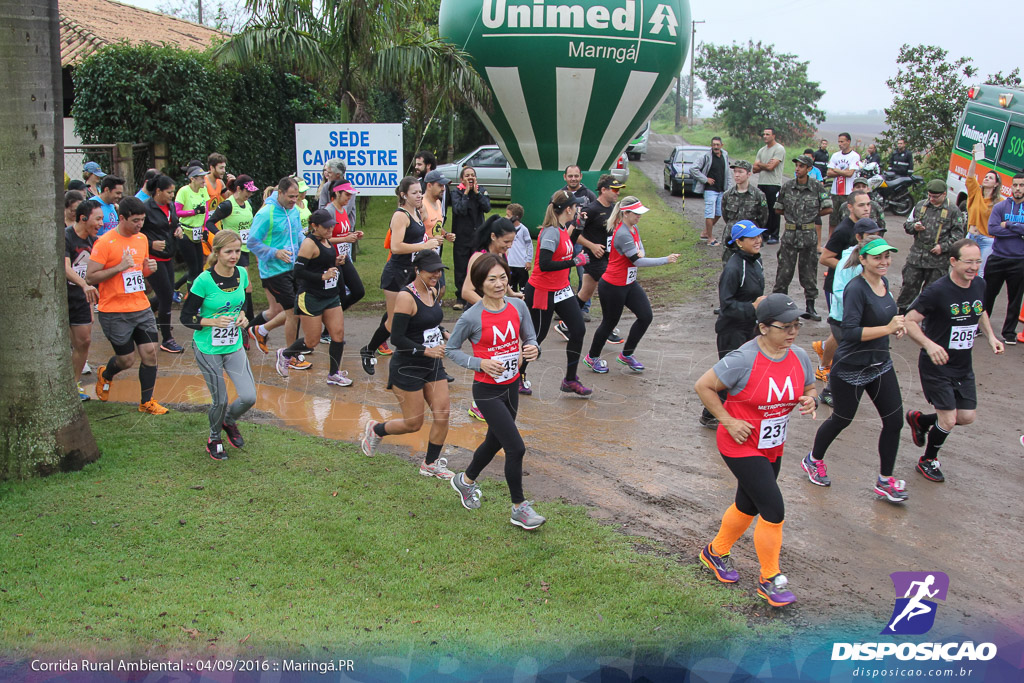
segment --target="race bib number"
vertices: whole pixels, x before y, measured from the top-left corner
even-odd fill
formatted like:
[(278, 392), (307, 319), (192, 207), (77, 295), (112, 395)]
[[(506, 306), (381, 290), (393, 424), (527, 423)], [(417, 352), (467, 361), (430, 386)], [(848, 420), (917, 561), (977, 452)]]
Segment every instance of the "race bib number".
[(244, 246), (246, 244), (249, 238), (250, 229), (246, 228), (239, 231), (240, 238)]
[(196, 242), (202, 241), (203, 232), (203, 228), (201, 227), (195, 227), (191, 228), (192, 240)]
[(636, 267), (628, 267), (626, 275), (626, 285), (630, 284), (636, 281), (638, 268)]
[(438, 346), (442, 343), (443, 339), (442, 333), (439, 327), (433, 327), (423, 332), (423, 345), (427, 348), (433, 348)]
[(567, 299), (573, 296), (574, 294), (571, 286), (567, 286), (560, 290), (555, 292), (554, 297), (554, 302), (558, 303)]
[(217, 347), (233, 346), (238, 343), (240, 337), (239, 332), (239, 328), (233, 324), (231, 326), (224, 328), (217, 327), (211, 328), (211, 338), (212, 346)]
[(758, 449), (770, 449), (781, 445), (785, 442), (789, 415), (776, 418), (765, 419), (761, 421), (758, 442)]
[(352, 244), (348, 242), (341, 242), (336, 245), (338, 254), (347, 258), (350, 257), (352, 246)]
[(87, 270), (87, 265), (78, 265), (73, 267), (74, 272), (81, 278), (85, 279)]
[(335, 276), (325, 281), (324, 282), (324, 289), (328, 290), (336, 288), (338, 285), (339, 278), (337, 274)]
[(949, 344), (947, 348), (955, 350), (970, 350), (973, 346), (974, 340), (977, 334), (977, 324), (973, 325), (961, 326), (955, 326), (951, 327)]
[(127, 294), (145, 291), (145, 280), (141, 270), (131, 270), (122, 272), (125, 293)]
[(501, 384), (507, 383), (514, 379), (519, 373), (519, 361), (520, 353), (518, 351), (509, 353), (496, 355), (491, 359), (502, 363), (503, 371), (499, 377), (495, 378), (495, 382)]
[(611, 251), (612, 243), (612, 235), (607, 236), (606, 245), (606, 252), (610, 252)]

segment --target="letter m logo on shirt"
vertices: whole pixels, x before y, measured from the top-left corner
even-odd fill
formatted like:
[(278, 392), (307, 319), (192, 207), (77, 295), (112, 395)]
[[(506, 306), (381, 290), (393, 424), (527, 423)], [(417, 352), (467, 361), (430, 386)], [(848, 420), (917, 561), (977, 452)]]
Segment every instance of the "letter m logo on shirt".
[(510, 339), (514, 340), (517, 338), (515, 330), (511, 320), (507, 320), (507, 327), (504, 333), (495, 325), (491, 325), (495, 343), (497, 343), (499, 339), (504, 343)]
[[(776, 383), (774, 377), (769, 377), (767, 403), (771, 403), (784, 400), (791, 401), (795, 401), (795, 393), (791, 376), (787, 376), (785, 382), (781, 388)], [(788, 398), (784, 397), (788, 392)]]

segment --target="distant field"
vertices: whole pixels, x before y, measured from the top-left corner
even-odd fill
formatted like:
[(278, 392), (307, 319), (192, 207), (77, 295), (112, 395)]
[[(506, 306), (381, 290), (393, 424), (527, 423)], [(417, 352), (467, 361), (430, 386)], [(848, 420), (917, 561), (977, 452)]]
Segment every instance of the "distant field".
[(829, 140), (831, 146), (835, 144), (836, 139), (841, 132), (849, 132), (853, 138), (854, 146), (860, 140), (862, 145), (866, 145), (882, 135), (887, 128), (884, 117), (864, 115), (838, 115), (829, 117), (819, 127), (815, 137), (819, 139), (823, 138)]

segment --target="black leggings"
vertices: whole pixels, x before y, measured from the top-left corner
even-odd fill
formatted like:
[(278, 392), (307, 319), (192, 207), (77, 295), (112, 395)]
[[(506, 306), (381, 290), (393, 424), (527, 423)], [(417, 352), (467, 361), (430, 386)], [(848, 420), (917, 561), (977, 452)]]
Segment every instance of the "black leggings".
[(647, 295), (638, 282), (623, 286), (612, 285), (601, 278), (598, 284), (598, 295), (600, 299), (603, 313), (602, 320), (595, 333), (589, 353), (592, 359), (600, 356), (609, 336), (613, 332), (621, 317), (624, 306), (634, 313), (636, 319), (631, 327), (622, 351), (623, 356), (631, 356), (653, 320), (653, 314)]
[[(536, 290), (528, 283), (524, 295), (530, 309), (532, 322), (536, 331), (538, 347), (546, 337), (553, 317), (556, 312), (568, 328), (569, 338), (566, 349), (567, 363), (565, 377), (566, 381), (576, 379), (586, 329), (579, 299), (574, 295), (555, 304), (553, 291), (548, 293), (548, 306), (545, 311), (532, 307)], [(528, 362), (524, 361), (520, 370), (525, 378)]]
[(158, 264), (157, 271), (148, 276), (147, 280), (155, 295), (155, 300), (151, 301), (151, 307), (156, 314), (156, 319), (160, 333), (164, 342), (173, 338), (171, 323), (171, 307), (174, 288), (174, 279), (173, 260), (164, 261), (160, 260)]
[(177, 239), (178, 248), (186, 267), (186, 274), (174, 283), (174, 288), (179, 290), (186, 281), (190, 284), (203, 272), (203, 248), (202, 243), (192, 241), (186, 238)]
[(518, 505), (525, 500), (522, 488), (522, 463), (526, 449), (515, 422), (517, 416), (519, 399), (518, 382), (497, 385), (474, 381), (472, 389), (472, 394), (478, 408), (485, 418), (487, 429), (485, 439), (474, 452), (472, 460), (465, 473), (466, 477), (472, 480), (476, 480), (484, 468), (492, 461), (498, 450), (504, 449), (505, 455), (505, 467), (504, 472), (512, 503)]
[(882, 419), (882, 430), (878, 440), (878, 449), (880, 460), (880, 474), (887, 477), (892, 475), (898, 449), (900, 434), (903, 424), (903, 407), (901, 393), (895, 371), (891, 369), (864, 386), (855, 386), (841, 379), (834, 369), (831, 373), (829, 383), (833, 399), (832, 414), (819, 428), (815, 437), (812, 454), (815, 459), (822, 459), (835, 438), (852, 422), (856, 414), (862, 394), (867, 392)]
[(738, 483), (735, 499), (736, 508), (742, 513), (749, 516), (760, 515), (764, 521), (774, 524), (783, 523), (785, 514), (784, 501), (776, 479), (781, 469), (781, 456), (773, 462), (762, 456), (740, 457), (723, 457), (724, 461), (736, 478)]
[(350, 255), (339, 269), (341, 273), (344, 284), (341, 300), (342, 309), (346, 310), (365, 296), (365, 289)]

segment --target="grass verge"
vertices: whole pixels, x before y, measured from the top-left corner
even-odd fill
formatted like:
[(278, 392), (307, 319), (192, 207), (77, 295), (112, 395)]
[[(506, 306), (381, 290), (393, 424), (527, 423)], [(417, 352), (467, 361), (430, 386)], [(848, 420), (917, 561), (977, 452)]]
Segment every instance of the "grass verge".
[[(724, 147), (732, 159), (744, 159), (753, 163), (758, 149), (764, 144), (760, 137), (748, 139), (734, 137), (726, 132), (724, 128), (717, 125), (714, 119), (709, 119), (701, 123), (692, 126), (685, 126), (676, 131), (673, 121), (655, 120), (652, 124), (652, 130), (658, 134), (679, 135), (689, 143), (695, 145), (710, 146), (712, 137), (722, 137)], [(813, 149), (817, 149), (817, 142), (811, 139), (794, 141), (780, 141), (786, 149), (786, 159), (783, 173), (787, 177), (792, 177), (794, 173), (793, 159), (809, 147)]]
[(202, 452), (206, 413), (173, 412), (159, 418), (141, 417), (129, 406), (93, 402), (86, 407), (104, 457), (84, 470), (32, 481), (0, 483), (0, 515), (5, 520), (0, 545), (0, 651), (16, 655), (79, 652), (162, 655), (184, 651), (225, 657), (242, 654), (327, 656), (332, 651), (453, 653), (499, 657), (632, 650), (663, 654), (715, 650), (728, 638), (778, 635), (774, 625), (758, 635), (729, 606), (750, 604), (751, 597), (719, 586), (696, 565), (683, 566), (672, 556), (636, 553), (631, 539), (589, 518), (584, 508), (546, 500), (536, 506), (551, 521), (534, 534), (509, 525), (507, 491), (502, 480), (484, 480), (484, 507), (472, 512), (462, 509), (448, 483), (420, 477), (409, 460), (387, 455), (368, 460), (351, 445), (245, 422), (246, 448), (217, 464)]

